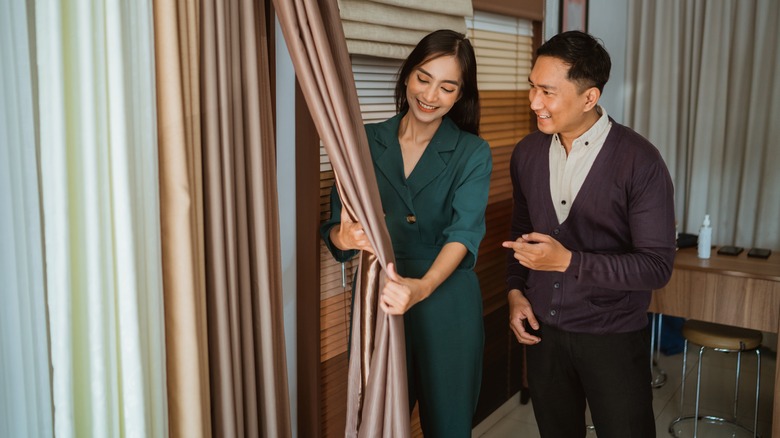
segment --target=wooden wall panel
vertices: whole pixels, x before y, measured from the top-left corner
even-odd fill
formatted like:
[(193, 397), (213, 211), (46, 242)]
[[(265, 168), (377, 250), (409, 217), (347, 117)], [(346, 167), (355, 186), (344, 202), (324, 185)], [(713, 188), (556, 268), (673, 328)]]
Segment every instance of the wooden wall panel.
[(321, 402), (324, 408), (322, 412), (321, 423), (322, 437), (343, 437), (345, 429), (346, 421), (347, 381), (347, 354), (345, 352), (321, 363), (322, 375), (321, 387), (322, 394), (322, 398)]

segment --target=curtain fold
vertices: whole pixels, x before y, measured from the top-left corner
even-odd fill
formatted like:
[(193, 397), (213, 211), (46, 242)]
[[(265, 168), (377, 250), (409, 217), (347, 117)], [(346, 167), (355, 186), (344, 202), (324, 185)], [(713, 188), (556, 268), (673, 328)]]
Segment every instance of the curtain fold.
[(268, 51), (268, 20), (265, 14), (265, 2), (205, 0), (201, 2), (202, 20), (200, 74), (204, 179), (206, 281), (213, 434), (217, 436), (291, 436), (283, 324), (278, 210)]
[(780, 133), (780, 126), (775, 121), (780, 103), (780, 43), (777, 38), (766, 38), (780, 26), (780, 3), (768, 0), (707, 2), (703, 0), (685, 2), (634, 0), (629, 5), (629, 28), (626, 71), (627, 101), (625, 117), (629, 125), (657, 145), (669, 167), (675, 183), (675, 204), (680, 231), (697, 233), (705, 214), (710, 214), (713, 222), (713, 244), (720, 245), (756, 246), (780, 250), (780, 175), (773, 168), (780, 158), (780, 150), (772, 145)]
[(159, 141), (159, 160), (163, 283), (164, 287), (168, 409), (170, 437), (211, 437), (211, 430), (205, 285), (204, 238), (200, 112), (200, 6), (197, 0), (159, 0), (154, 2), (155, 61), (157, 83), (157, 130)]
[(27, 26), (32, 23), (24, 2), (4, 2), (0, 3), (0, 304), (0, 395), (0, 437), (53, 437), (53, 418), (48, 343), (41, 220), (40, 216), (34, 85), (34, 41), (29, 38), (35, 31)]
[(403, 437), (410, 435), (404, 339), (402, 318), (385, 315), (377, 305), (378, 293), (385, 279), (382, 268), (393, 261), (392, 245), (385, 225), (371, 158), (363, 125), (349, 58), (336, 0), (274, 0), (276, 10), (301, 88), (336, 175), (336, 182), (348, 214), (362, 224), (370, 241), (377, 252), (376, 256), (361, 252), (352, 318), (352, 326), (346, 437)]
[(120, 5), (116, 2), (76, 1), (64, 8), (58, 2), (42, 0), (35, 3), (40, 129), (40, 171), (43, 211), (47, 294), (50, 325), (55, 436), (164, 436), (167, 432), (164, 346), (162, 328), (162, 284), (160, 266), (159, 206), (158, 189), (151, 9), (148, 2), (136, 2)]

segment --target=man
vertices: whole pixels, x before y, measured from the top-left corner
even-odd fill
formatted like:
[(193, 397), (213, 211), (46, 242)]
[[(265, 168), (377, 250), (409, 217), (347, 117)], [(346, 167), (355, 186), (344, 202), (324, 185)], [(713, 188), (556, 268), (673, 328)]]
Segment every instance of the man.
[(511, 327), (520, 343), (527, 345), (527, 361), (530, 392), (541, 437), (564, 438), (585, 436), (586, 399), (598, 437), (655, 437), (651, 387), (649, 334), (647, 312), (652, 290), (664, 286), (670, 278), (675, 252), (675, 235), (672, 179), (657, 149), (640, 135), (612, 120), (598, 103), (612, 65), (608, 53), (596, 39), (585, 33), (572, 30), (553, 37), (537, 50), (537, 59), (529, 77), (531, 109), (536, 113), (538, 129), (516, 145), (510, 164), (513, 192), (512, 240), (502, 243), (510, 252), (507, 283)]

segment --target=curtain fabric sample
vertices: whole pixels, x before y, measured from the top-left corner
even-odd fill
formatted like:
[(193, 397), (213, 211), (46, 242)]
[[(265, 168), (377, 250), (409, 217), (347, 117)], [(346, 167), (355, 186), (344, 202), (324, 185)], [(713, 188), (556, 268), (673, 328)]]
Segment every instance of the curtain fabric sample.
[(159, 159), (162, 268), (163, 272), (169, 432), (172, 437), (211, 437), (211, 410), (209, 389), (204, 248), (204, 233), (200, 114), (200, 6), (196, 0), (159, 0), (154, 2), (154, 22), (157, 111), (157, 130), (159, 142)]
[(472, 15), (471, 0), (455, 0), (424, 2), (409, 0), (337, 0), (349, 53), (387, 58), (402, 59), (406, 58), (417, 43), (430, 32), (439, 29), (451, 29), (462, 33), (466, 31), (464, 17)]
[(213, 434), (217, 436), (250, 436), (287, 437), (291, 435), (282, 310), (281, 271), (274, 142), (268, 55), (269, 18), (265, 16), (266, 2), (207, 0), (202, 2), (202, 56), (200, 64), (204, 177), (206, 284)]
[(377, 252), (376, 256), (361, 252), (353, 312), (346, 437), (409, 437), (409, 423), (403, 319), (385, 315), (377, 305), (378, 293), (385, 279), (382, 267), (393, 261), (392, 247), (384, 221), (372, 163), (363, 126), (348, 54), (335, 0), (294, 2), (287, 0), (276, 0), (274, 3), (302, 90), (318, 131), (328, 152), (342, 199), (349, 214), (363, 225), (370, 242)]
[(151, 10), (149, 2), (75, 1), (64, 8), (58, 2), (41, 0), (35, 3), (40, 123), (40, 160), (48, 306), (50, 324), (55, 436), (61, 437), (82, 436), (163, 436), (167, 434), (160, 251), (157, 162)]
[(766, 35), (776, 35), (780, 22), (780, 2), (766, 0), (708, 2), (703, 0), (685, 2), (634, 0), (629, 4), (629, 16), (626, 77), (627, 95), (625, 117), (628, 125), (645, 136), (659, 148), (674, 178), (676, 209), (680, 232), (697, 232), (706, 213), (713, 219), (713, 244), (780, 249), (780, 176), (775, 168), (780, 159), (780, 148), (773, 146), (780, 135), (780, 125), (775, 121), (780, 109), (780, 41)]
[(42, 238), (40, 215), (36, 136), (33, 45), (29, 37), (35, 31), (28, 27), (28, 13), (24, 2), (1, 1), (0, 6), (0, 304), (0, 424), (0, 437), (53, 437), (53, 417), (51, 397)]

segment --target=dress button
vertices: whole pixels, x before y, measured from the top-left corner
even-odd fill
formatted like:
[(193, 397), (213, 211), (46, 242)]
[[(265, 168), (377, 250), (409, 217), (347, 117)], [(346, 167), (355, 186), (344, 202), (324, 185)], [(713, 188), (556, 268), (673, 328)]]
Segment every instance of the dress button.
[(560, 232), (561, 231), (557, 228), (553, 230), (553, 234), (556, 235), (558, 235)]
[(553, 285), (553, 286), (555, 289), (559, 289), (560, 288), (560, 284), (559, 282), (555, 282)]
[(409, 213), (406, 217), (406, 221), (410, 224), (412, 224), (416, 223), (416, 218), (414, 215), (410, 214)]
[(552, 310), (549, 312), (551, 316), (555, 316), (557, 313), (557, 311), (556, 310)]

